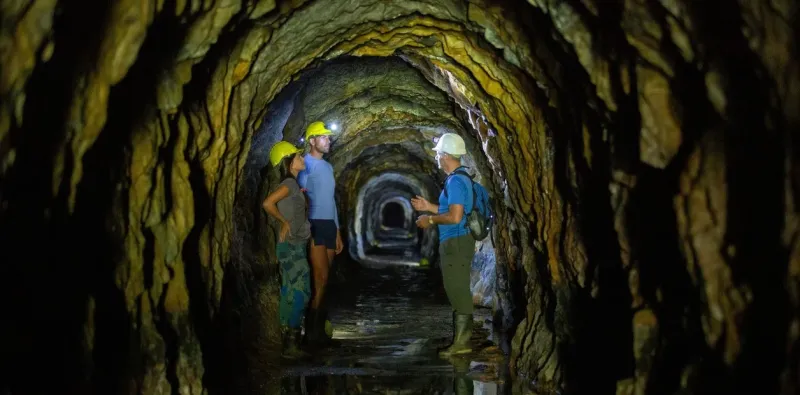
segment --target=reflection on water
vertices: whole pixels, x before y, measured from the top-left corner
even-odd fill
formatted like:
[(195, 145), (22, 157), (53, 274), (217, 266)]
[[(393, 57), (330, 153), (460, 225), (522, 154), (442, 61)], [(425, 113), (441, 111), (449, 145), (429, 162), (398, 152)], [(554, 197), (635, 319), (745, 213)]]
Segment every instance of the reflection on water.
[(284, 367), (281, 379), (272, 383), (271, 388), (263, 393), (276, 394), (453, 394), (512, 394), (523, 393), (508, 388), (507, 360), (503, 356), (474, 354), (448, 360), (439, 359), (434, 348), (429, 348), (412, 360), (405, 356), (376, 355), (362, 356), (361, 361), (366, 360), (370, 363), (353, 362), (343, 363), (347, 358), (331, 354), (325, 359), (316, 358), (304, 364)]
[(465, 375), (449, 376), (414, 377), (404, 376), (383, 376), (379, 377), (341, 375), (337, 376), (312, 376), (284, 377), (280, 384), (280, 394), (320, 395), (339, 394), (434, 394), (472, 395), (476, 394), (489, 395), (502, 394), (499, 384), (491, 382), (487, 383), (475, 380)]
[(447, 345), (452, 336), (452, 312), (443, 289), (438, 269), (396, 268), (383, 270), (366, 270), (346, 276), (346, 282), (331, 286), (330, 316), (334, 326), (334, 337), (341, 342), (338, 347), (316, 352), (311, 359), (281, 366), (278, 371), (264, 371), (250, 375), (259, 394), (528, 394), (534, 393), (513, 383), (508, 374), (507, 344), (491, 324), (491, 309), (477, 308), (474, 314), (475, 328), (472, 339), (474, 353), (447, 360), (438, 358), (437, 349)]

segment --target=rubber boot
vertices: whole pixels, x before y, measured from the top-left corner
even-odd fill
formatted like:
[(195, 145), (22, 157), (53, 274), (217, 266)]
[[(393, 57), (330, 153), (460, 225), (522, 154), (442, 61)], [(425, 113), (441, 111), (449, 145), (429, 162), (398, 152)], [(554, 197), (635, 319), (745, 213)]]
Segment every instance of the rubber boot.
[(472, 335), (473, 319), (472, 314), (462, 314), (454, 313), (454, 339), (452, 344), (439, 352), (439, 356), (446, 357), (454, 355), (470, 353), (472, 351), (470, 341)]
[(288, 349), (287, 354), (292, 355), (298, 358), (305, 358), (309, 356), (309, 354), (302, 350), (300, 347), (302, 340), (302, 328), (292, 328), (290, 330), (287, 349)]
[(294, 328), (283, 327), (281, 328), (282, 340), (282, 357), (286, 359), (294, 360), (300, 358), (305, 357), (307, 353), (305, 353), (299, 349), (297, 342), (299, 330)]

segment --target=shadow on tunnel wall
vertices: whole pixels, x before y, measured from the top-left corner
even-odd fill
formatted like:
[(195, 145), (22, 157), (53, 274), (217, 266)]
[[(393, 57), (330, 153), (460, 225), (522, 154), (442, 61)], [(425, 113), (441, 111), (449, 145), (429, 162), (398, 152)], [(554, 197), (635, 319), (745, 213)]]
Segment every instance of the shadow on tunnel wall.
[[(534, 278), (544, 288), (543, 309), (549, 328), (559, 335), (557, 350), (563, 362), (563, 385), (567, 394), (615, 393), (617, 381), (633, 374), (634, 362), (631, 347), (633, 336), (631, 325), (632, 313), (627, 273), (623, 265), (614, 219), (609, 188), (612, 167), (618, 159), (612, 157), (607, 141), (602, 136), (606, 121), (592, 110), (575, 104), (591, 103), (596, 100), (584, 87), (592, 85), (583, 67), (576, 62), (574, 53), (568, 53), (560, 46), (550, 43), (549, 50), (556, 56), (555, 60), (570, 78), (563, 81), (565, 94), (559, 94), (556, 106), (543, 108), (548, 127), (548, 137), (552, 144), (552, 164), (554, 168), (555, 186), (565, 201), (561, 208), (562, 228), (569, 228), (570, 218), (574, 219), (576, 231), (584, 248), (585, 257), (580, 258), (586, 278), (584, 285), (565, 283), (563, 279), (553, 286), (547, 255), (555, 255), (563, 262), (575, 262), (574, 251), (578, 248), (561, 240), (558, 251), (547, 251), (543, 244), (536, 250)], [(635, 94), (632, 98), (620, 98), (615, 135), (630, 136), (639, 127)], [(528, 28), (534, 33), (554, 30), (551, 19), (537, 12), (530, 12)], [(618, 6), (602, 7), (601, 16), (609, 26), (619, 25)], [(620, 38), (597, 32), (596, 39), (612, 47)], [(620, 60), (615, 69), (632, 67), (628, 60), (630, 53), (617, 53)], [(538, 103), (546, 103), (549, 99), (537, 88), (532, 94)], [(611, 84), (619, 94), (622, 90), (618, 74)], [(590, 138), (585, 141), (582, 132), (587, 127)], [(630, 146), (622, 146), (622, 152), (630, 152)], [(597, 27), (598, 31), (613, 31), (607, 28)], [(592, 153), (589, 159), (583, 154), (588, 151)], [(629, 136), (622, 144), (631, 144)]]
[[(741, 317), (740, 352), (730, 371), (731, 380), (726, 383), (716, 382), (711, 375), (701, 376), (707, 388), (719, 388), (725, 384), (745, 393), (775, 393), (791, 388), (798, 389), (798, 359), (787, 365), (787, 340), (790, 318), (793, 314), (786, 285), (789, 251), (782, 244), (782, 234), (786, 225), (786, 167), (787, 139), (798, 131), (788, 127), (782, 114), (778, 89), (762, 62), (750, 49), (749, 39), (739, 27), (743, 24), (743, 10), (740, 4), (726, 5), (719, 0), (692, 4), (701, 37), (723, 63), (722, 72), (726, 81), (727, 115), (724, 132), (717, 141), (722, 141), (726, 178), (726, 220), (723, 259), (730, 268), (733, 284), (748, 284), (753, 298)], [(780, 377), (787, 366), (793, 377)]]
[[(129, 317), (123, 293), (115, 284), (115, 270), (127, 259), (123, 250), (126, 224), (127, 194), (131, 134), (155, 100), (155, 89), (158, 73), (171, 59), (185, 34), (184, 27), (168, 14), (161, 14), (154, 20), (137, 62), (123, 80), (110, 91), (107, 125), (83, 158), (82, 180), (76, 187), (74, 212), (69, 209), (70, 179), (76, 165), (68, 148), (64, 150), (63, 173), (53, 174), (55, 160), (66, 139), (71, 137), (67, 119), (73, 92), (84, 88), (76, 77), (97, 57), (103, 20), (111, 5), (106, 1), (93, 1), (83, 9), (68, 6), (54, 18), (55, 42), (52, 58), (47, 62), (37, 62), (28, 85), (23, 128), (12, 126), (10, 134), (17, 144), (15, 165), (1, 182), (2, 198), (8, 202), (0, 215), (4, 259), (1, 277), (2, 299), (9, 309), (0, 336), (2, 360), (0, 389), (15, 393), (120, 393), (134, 390), (127, 378), (136, 377), (144, 360), (133, 351), (142, 349), (132, 328), (137, 317)], [(144, 274), (146, 282), (152, 282), (153, 236), (151, 232), (146, 238)], [(159, 327), (166, 339), (176, 336), (171, 329)], [(53, 197), (53, 182), (57, 176), (63, 177)], [(174, 141), (161, 153), (169, 157)], [(45, 379), (33, 378), (34, 371), (46, 375)]]
[[(298, 87), (289, 85), (270, 105), (260, 127), (254, 135), (235, 198), (233, 212), (233, 234), (231, 240), (231, 262), (226, 267), (224, 294), (221, 304), (226, 316), (221, 325), (225, 324), (224, 350), (220, 356), (225, 361), (236, 361), (235, 365), (225, 362), (211, 361), (217, 368), (219, 379), (217, 389), (224, 393), (231, 390), (250, 390), (264, 378), (276, 374), (273, 370), (279, 366), (280, 329), (278, 319), (278, 303), (280, 288), (280, 277), (275, 252), (277, 230), (275, 221), (269, 217), (262, 207), (262, 202), (278, 182), (278, 173), (271, 165), (266, 154), (274, 143), (280, 140), (288, 117), (295, 111), (294, 102)], [(260, 377), (254, 377), (253, 371), (260, 371)]]
[[(586, 285), (553, 285), (547, 265), (548, 256), (575, 263), (566, 240), (553, 251), (539, 251), (530, 279), (546, 294), (540, 307), (546, 312), (547, 329), (558, 338), (567, 388), (578, 393), (612, 393), (618, 381), (640, 373), (648, 376), (646, 393), (673, 393), (686, 384), (699, 393), (725, 392), (778, 393), (781, 381), (798, 384), (798, 344), (787, 345), (792, 298), (785, 284), (789, 252), (781, 243), (784, 228), (787, 191), (799, 199), (797, 179), (785, 182), (787, 151), (798, 152), (797, 125), (784, 124), (774, 86), (741, 30), (744, 11), (739, 3), (711, 0), (687, 2), (705, 59), (696, 64), (684, 64), (670, 40), (664, 39), (660, 50), (675, 67), (670, 88), (683, 125), (681, 149), (664, 170), (640, 163), (641, 126), (635, 82), (626, 94), (620, 72), (612, 73), (612, 90), (619, 111), (593, 108), (595, 88), (569, 45), (544, 39), (568, 78), (556, 108), (546, 109), (558, 192), (564, 199), (561, 215), (565, 229), (573, 215), (586, 252)], [(149, 358), (164, 356), (167, 379), (177, 391), (176, 363), (181, 339), (192, 338), (179, 328), (195, 330), (203, 353), (206, 387), (221, 385), (221, 377), (248, 367), (232, 359), (244, 350), (246, 337), (269, 343), (276, 334), (260, 324), (274, 322), (276, 267), (270, 263), (274, 241), (260, 203), (269, 185), (260, 166), (246, 166), (235, 203), (232, 260), (226, 263), (220, 311), (210, 311), (206, 274), (201, 268), (204, 227), (215, 225), (217, 201), (206, 191), (203, 165), (187, 151), (195, 222), (182, 248), (186, 283), (191, 301), (190, 325), (180, 321), (175, 329), (163, 307), (164, 295), (152, 301), (147, 293), (157, 279), (154, 267), (160, 241), (167, 239), (142, 224), (130, 224), (128, 193), (133, 131), (143, 129), (137, 122), (150, 117), (162, 71), (172, 66), (190, 23), (169, 12), (159, 12), (148, 29), (147, 38), (126, 78), (110, 89), (108, 122), (82, 160), (82, 181), (71, 191), (70, 181), (53, 182), (58, 177), (69, 179), (75, 168), (68, 111), (86, 81), (80, 79), (98, 58), (98, 43), (112, 2), (89, 0), (84, 8), (60, 7), (55, 17), (51, 59), (37, 63), (25, 88), (24, 123), (11, 121), (8, 147), (0, 147), (4, 159), (15, 155), (14, 164), (0, 181), (0, 243), (4, 259), (0, 268), (0, 292), (7, 318), (0, 327), (0, 393), (104, 393), (135, 392)], [(681, 180), (694, 155), (705, 165), (719, 155), (725, 183), (704, 188), (725, 188), (723, 266), (732, 273), (732, 285), (749, 289), (751, 299), (724, 335), (737, 337), (735, 361), (725, 362), (726, 343), (708, 344), (701, 321), (711, 315), (704, 274), (688, 270), (692, 232), (678, 225), (682, 214), (676, 206)], [(611, 67), (635, 76), (633, 52), (620, 28), (622, 1), (603, 4), (596, 19), (581, 1), (568, 1), (588, 26), (599, 56), (612, 59)], [(239, 27), (223, 32), (204, 60), (192, 69), (192, 81), (183, 89), (186, 99), (205, 97), (213, 69), (251, 23), (239, 20)], [(128, 229), (142, 227), (144, 294), (127, 297), (116, 281), (117, 269), (130, 264), (124, 248)], [(723, 75), (728, 119), (719, 119), (707, 98), (705, 76), (712, 67)], [(520, 322), (528, 302), (526, 273), (517, 273), (510, 288), (516, 295), (515, 323)], [(558, 37), (550, 17), (537, 12), (530, 15), (531, 37)], [(170, 168), (180, 133), (164, 133), (157, 159), (161, 167)], [(154, 325), (165, 350), (152, 351), (136, 328), (144, 320)], [(657, 332), (633, 333), (638, 314), (650, 311), (657, 320)], [(609, 184), (625, 190), (628, 200), (615, 208)], [(645, 1), (668, 32), (664, 9), (655, 1)], [(171, 172), (164, 173), (166, 212), (176, 204), (169, 190)], [(176, 132), (182, 127), (165, 112), (162, 126)], [(618, 170), (637, 181), (623, 186), (613, 178)], [(262, 313), (246, 326), (242, 316), (252, 308)], [(62, 175), (53, 174), (57, 156), (64, 151)], [(587, 124), (590, 138), (586, 148), (580, 130)], [(628, 238), (629, 251), (620, 251), (619, 238)], [(163, 9), (177, 9), (177, 0), (162, 2)], [(626, 219), (619, 229), (614, 226), (618, 216)], [(538, 90), (540, 104), (549, 100)], [(627, 283), (634, 272), (639, 283)], [(68, 208), (74, 191), (76, 207)], [(146, 174), (155, 183), (158, 174)], [(608, 131), (611, 143), (601, 136)]]
[[(184, 152), (189, 162), (195, 212), (194, 225), (183, 247), (184, 271), (192, 309), (187, 322), (174, 322), (164, 308), (165, 292), (159, 300), (150, 300), (149, 292), (127, 298), (119, 286), (119, 268), (130, 264), (125, 249), (129, 223), (130, 162), (142, 159), (131, 156), (133, 135), (156, 109), (158, 86), (163, 71), (170, 67), (186, 35), (187, 26), (171, 13), (159, 13), (152, 22), (137, 58), (124, 79), (110, 89), (107, 122), (84, 156), (81, 181), (75, 188), (74, 210), (69, 211), (70, 177), (76, 165), (72, 156), (70, 125), (66, 124), (74, 93), (84, 88), (85, 81), (79, 78), (98, 57), (99, 43), (111, 2), (92, 1), (84, 8), (66, 7), (54, 17), (54, 51), (49, 61), (37, 62), (27, 86), (22, 129), (13, 122), (9, 134), (16, 147), (14, 164), (0, 181), (0, 199), (6, 202), (0, 212), (0, 244), (4, 248), (0, 276), (0, 291), (7, 318), (0, 327), (0, 393), (130, 393), (139, 391), (145, 366), (152, 362), (138, 350), (164, 346), (166, 380), (178, 389), (176, 373), (179, 339), (187, 337), (184, 328), (195, 328), (204, 359), (206, 387), (214, 387), (229, 369), (239, 367), (225, 358), (224, 352), (238, 346), (229, 340), (221, 341), (221, 335), (236, 331), (230, 294), (223, 295), (220, 312), (213, 321), (201, 272), (200, 239), (203, 228), (213, 220), (213, 197), (206, 191), (203, 168), (192, 152)], [(143, 278), (145, 291), (153, 287), (157, 236), (144, 224), (139, 224), (144, 235)], [(214, 56), (194, 67), (194, 80), (186, 86), (188, 94), (206, 88)], [(169, 140), (162, 143), (156, 159), (169, 168), (177, 151), (178, 133), (169, 133)], [(163, 345), (142, 344), (141, 321), (154, 320)], [(169, 170), (163, 176), (165, 213), (173, 208)], [(224, 289), (235, 288), (233, 272), (239, 269), (227, 264)], [(61, 175), (53, 174), (57, 156), (62, 149), (65, 156)], [(176, 119), (168, 117), (160, 127), (179, 130)], [(221, 48), (238, 33), (220, 36)], [(54, 195), (53, 186), (55, 178), (62, 176)], [(145, 317), (140, 309), (145, 303), (150, 317)]]
[[(640, 132), (636, 85), (631, 83), (630, 94), (623, 91), (620, 74), (612, 74), (612, 89), (619, 108), (608, 124), (592, 112), (574, 108), (574, 103), (592, 102), (590, 97), (579, 98), (582, 84), (591, 85), (572, 55), (554, 50), (570, 77), (569, 98), (562, 97), (559, 107), (546, 112), (548, 123), (558, 127), (551, 135), (555, 149), (556, 183), (560, 192), (577, 212), (579, 233), (586, 249), (587, 285), (581, 289), (546, 289), (548, 321), (554, 323), (565, 308), (572, 326), (559, 331), (571, 335), (560, 346), (565, 362), (565, 386), (569, 393), (613, 393), (618, 380), (630, 378), (647, 386), (641, 390), (649, 394), (672, 394), (684, 387), (700, 393), (780, 393), (782, 380), (797, 380), (780, 376), (783, 369), (796, 372), (796, 361), (786, 361), (786, 342), (789, 331), (790, 297), (784, 284), (789, 254), (780, 242), (784, 226), (787, 129), (780, 113), (774, 84), (740, 32), (742, 10), (714, 1), (692, 3), (691, 12), (702, 42), (706, 43), (724, 79), (727, 101), (726, 120), (717, 116), (706, 91), (706, 65), (684, 63), (672, 43), (666, 39), (661, 50), (675, 65), (670, 87), (682, 126), (681, 147), (663, 170), (640, 162)], [(695, 182), (701, 184), (704, 170), (724, 172), (724, 184), (696, 187), (725, 189), (724, 229), (723, 264), (731, 270), (733, 284), (749, 288), (753, 295), (741, 318), (740, 352), (732, 363), (724, 362), (725, 345), (708, 345), (702, 321), (711, 314), (704, 282), (710, 280), (686, 259), (692, 252), (693, 230), (679, 229), (681, 213), (691, 225), (691, 212), (678, 213), (681, 177), (688, 171), (691, 156), (700, 157), (701, 174)], [(600, 11), (601, 26), (594, 26), (593, 37), (618, 60), (611, 68), (636, 75), (634, 54), (619, 30), (620, 9), (610, 5)], [(616, 185), (627, 193), (627, 202), (612, 208), (608, 185)], [(585, 162), (581, 123), (589, 125), (591, 163)], [(550, 284), (544, 256), (535, 259), (541, 284)], [(621, 185), (610, 172), (626, 173), (636, 180), (630, 185)], [(619, 260), (626, 253), (619, 249), (618, 237), (627, 238), (629, 264)], [(614, 226), (615, 210), (622, 210), (622, 236)], [(540, 26), (549, 27), (549, 20), (537, 14), (531, 17)], [(600, 138), (605, 127), (610, 128), (611, 144)], [(668, 30), (666, 18), (661, 14), (663, 32)], [(575, 175), (570, 174), (569, 160), (574, 161)]]
[(269, 165), (263, 167), (245, 166), (243, 178), (236, 196), (233, 213), (234, 229), (231, 247), (231, 262), (225, 276), (226, 290), (222, 303), (228, 314), (226, 344), (226, 356), (229, 360), (238, 362), (238, 367), (220, 366), (220, 372), (228, 381), (219, 383), (222, 393), (231, 388), (249, 387), (253, 378), (249, 377), (255, 367), (261, 368), (275, 366), (279, 363), (276, 358), (279, 354), (280, 333), (278, 320), (279, 270), (275, 256), (275, 230), (262, 207), (262, 201), (268, 195), (271, 185), (277, 185), (276, 176)]

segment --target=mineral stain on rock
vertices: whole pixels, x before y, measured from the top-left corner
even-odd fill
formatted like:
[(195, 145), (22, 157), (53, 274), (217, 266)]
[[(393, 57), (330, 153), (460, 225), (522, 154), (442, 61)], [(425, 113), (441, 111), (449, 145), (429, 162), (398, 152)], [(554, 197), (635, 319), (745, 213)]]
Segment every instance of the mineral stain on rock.
[[(463, 391), (555, 391), (572, 394), (750, 393), (793, 394), (800, 391), (800, 253), (798, 247), (798, 141), (800, 97), (797, 1), (585, 0), (457, 0), (423, 1), (323, 0), (114, 1), (0, 0), (0, 298), (6, 308), (0, 331), (0, 393), (213, 394), (255, 383), (277, 383), (276, 391), (347, 388), (353, 394), (395, 388)], [(265, 154), (280, 139), (299, 143), (306, 125), (316, 120), (337, 124), (330, 160), (337, 176), (336, 200), (346, 246), (335, 270), (341, 293), (334, 310), (345, 348), (317, 357), (295, 374), (278, 358), (277, 293), (273, 231), (259, 204), (276, 180)], [(444, 177), (432, 154), (434, 139), (446, 132), (460, 133), (467, 145), (466, 165), (491, 194), (495, 223), (491, 237), (479, 243), (470, 284), (486, 330), (474, 338), (488, 354), (456, 363), (428, 357), (447, 330), (447, 303), (439, 287), (437, 233), (417, 230), (408, 199), (418, 194), (435, 201)], [(420, 327), (392, 316), (393, 310), (419, 316)], [(410, 366), (436, 371), (432, 376), (415, 373)], [(390, 377), (415, 385), (394, 387)], [(372, 287), (385, 283), (394, 295)]]

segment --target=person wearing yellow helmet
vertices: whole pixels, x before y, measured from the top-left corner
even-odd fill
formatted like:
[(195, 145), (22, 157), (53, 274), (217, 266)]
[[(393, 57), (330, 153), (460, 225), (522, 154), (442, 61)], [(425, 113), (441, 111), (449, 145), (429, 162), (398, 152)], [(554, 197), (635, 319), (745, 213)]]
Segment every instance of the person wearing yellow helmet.
[(306, 189), (309, 199), (309, 217), (311, 225), (310, 256), (313, 279), (313, 294), (307, 318), (306, 333), (309, 345), (315, 347), (335, 344), (325, 330), (328, 321), (324, 301), (325, 292), (328, 280), (328, 274), (335, 255), (341, 253), (343, 245), (339, 228), (338, 212), (335, 200), (335, 184), (333, 168), (322, 156), (330, 151), (332, 133), (323, 122), (318, 121), (310, 124), (306, 129), (305, 138), (309, 151), (305, 158), (306, 169), (299, 174), (298, 181), (302, 187)]
[(279, 315), (283, 340), (283, 357), (294, 359), (305, 355), (298, 347), (301, 340), (301, 325), (310, 296), (310, 271), (306, 251), (306, 246), (311, 233), (307, 214), (305, 197), (297, 181), (298, 173), (305, 169), (305, 162), (298, 148), (285, 141), (280, 141), (271, 148), (269, 155), (271, 165), (278, 170), (280, 182), (263, 202), (263, 209), (281, 225), (275, 250), (280, 268), (281, 283), (279, 305)]
[[(305, 141), (309, 143), (309, 139), (318, 136), (329, 136), (333, 134), (332, 131), (327, 128), (324, 123), (320, 121), (317, 121), (310, 124), (307, 128), (305, 134)], [(327, 153), (327, 148), (326, 150), (322, 153)]]

